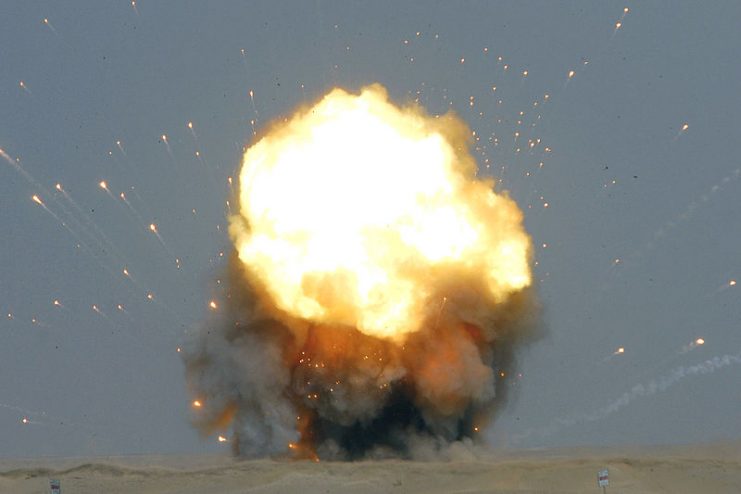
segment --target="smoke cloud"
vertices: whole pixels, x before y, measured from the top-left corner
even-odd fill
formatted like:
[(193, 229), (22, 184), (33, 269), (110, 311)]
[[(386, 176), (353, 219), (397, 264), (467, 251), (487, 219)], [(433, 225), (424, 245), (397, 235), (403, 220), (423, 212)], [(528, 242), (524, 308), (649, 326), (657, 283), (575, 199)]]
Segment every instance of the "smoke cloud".
[(522, 213), (512, 199), (495, 189), (493, 181), (477, 179), (475, 161), (468, 152), (472, 132), (455, 115), (430, 116), (417, 106), (397, 107), (378, 84), (352, 94), (336, 88), (316, 104), (274, 125), (245, 153), (240, 174), (239, 213), (230, 218), (230, 233), (235, 247), (226, 275), (225, 298), (184, 349), (188, 385), (199, 406), (193, 411), (195, 424), (205, 435), (229, 429), (234, 453), (244, 456), (287, 455), (309, 458), (347, 459), (389, 456), (410, 457), (443, 449), (452, 442), (475, 440), (505, 400), (517, 346), (532, 336), (535, 308), (531, 286), (531, 242), (522, 225)]

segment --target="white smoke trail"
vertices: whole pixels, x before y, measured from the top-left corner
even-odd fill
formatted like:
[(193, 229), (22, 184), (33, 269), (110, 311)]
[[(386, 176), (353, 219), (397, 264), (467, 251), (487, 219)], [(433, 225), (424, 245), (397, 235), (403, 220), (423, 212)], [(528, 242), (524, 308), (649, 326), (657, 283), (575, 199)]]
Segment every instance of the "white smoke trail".
[[(705, 189), (696, 199), (692, 199), (682, 211), (675, 215), (654, 231), (652, 236), (645, 245), (639, 247), (631, 254), (622, 258), (619, 263), (612, 264), (609, 271), (610, 275), (618, 277), (622, 274), (622, 270), (616, 268), (628, 265), (635, 265), (648, 254), (652, 251), (673, 231), (677, 229), (692, 218), (699, 208), (708, 203), (721, 192), (730, 184), (741, 179), (741, 168), (736, 168), (727, 174), (721, 179), (710, 187)], [(727, 284), (720, 288), (727, 288)]]
[[(78, 204), (61, 184), (57, 183), (55, 188), (74, 209), (79, 216), (83, 221), (79, 220), (72, 211), (68, 210), (62, 206), (62, 208), (66, 215), (74, 220), (79, 226), (80, 230), (93, 240), (100, 251), (111, 256), (117, 266), (124, 266), (129, 264), (113, 242), (109, 238), (83, 209)], [(61, 201), (56, 202), (61, 205)]]
[(605, 407), (593, 413), (584, 416), (585, 421), (595, 421), (606, 417), (630, 404), (638, 398), (651, 396), (657, 393), (662, 392), (687, 377), (712, 373), (727, 366), (741, 363), (741, 353), (733, 355), (718, 356), (695, 365), (677, 367), (668, 374), (652, 380), (645, 384), (638, 384)]
[(41, 190), (48, 196), (50, 195), (47, 189), (22, 167), (19, 162), (10, 157), (1, 147), (0, 150), (0, 156), (30, 183), (35, 187)]
[(0, 408), (4, 408), (27, 415), (40, 415), (45, 416), (47, 412), (43, 411), (38, 411), (25, 408), (13, 405), (2, 403), (0, 403)]
[[(20, 174), (29, 183), (36, 188), (42, 191), (42, 195), (49, 198), (55, 202), (63, 212), (65, 219), (63, 219), (46, 205), (35, 193), (32, 197), (33, 201), (41, 207), (56, 220), (65, 229), (72, 235), (78, 245), (112, 276), (115, 277), (114, 271), (103, 262), (85, 239), (83, 235), (76, 230), (78, 229), (85, 233), (95, 241), (98, 242), (96, 238), (90, 234), (84, 226), (70, 211), (65, 208), (64, 204), (32, 175), (22, 167), (19, 161), (13, 159), (0, 147), (0, 156)], [(57, 183), (56, 190), (62, 192), (65, 197), (68, 197), (61, 185)], [(70, 219), (75, 225), (71, 226), (67, 223)], [(105, 252), (105, 248), (101, 244), (100, 249)]]
[(732, 365), (741, 364), (741, 352), (734, 354), (728, 354), (721, 356), (717, 356), (695, 365), (676, 367), (667, 374), (643, 383), (637, 384), (604, 407), (589, 413), (583, 413), (556, 419), (547, 426), (539, 429), (532, 428), (512, 436), (513, 443), (517, 443), (533, 435), (541, 437), (547, 437), (565, 428), (571, 427), (579, 423), (600, 421), (626, 407), (636, 400), (642, 398), (649, 397), (664, 391), (688, 377), (713, 373), (720, 369)]

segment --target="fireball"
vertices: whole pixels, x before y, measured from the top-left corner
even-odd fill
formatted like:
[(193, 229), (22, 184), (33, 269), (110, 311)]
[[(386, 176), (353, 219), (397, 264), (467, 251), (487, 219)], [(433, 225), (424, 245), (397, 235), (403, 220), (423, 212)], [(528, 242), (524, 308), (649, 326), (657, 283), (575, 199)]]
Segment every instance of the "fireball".
[(193, 419), (205, 435), (232, 425), (231, 445), (239, 455), (290, 454), (298, 458), (357, 458), (383, 447), (407, 456), (418, 444), (445, 444), (465, 438), (474, 438), (507, 390), (514, 351), (532, 307), (527, 289), (531, 283), (531, 241), (522, 224), (523, 216), (515, 202), (490, 179), (478, 179), (476, 164), (468, 149), (473, 132), (455, 115), (430, 115), (417, 105), (395, 106), (381, 85), (372, 85), (355, 94), (336, 88), (316, 103), (275, 124), (245, 151), (240, 172), (237, 213), (230, 217), (230, 234), (236, 249), (229, 266), (228, 289), (192, 345), (184, 353), (192, 395), (203, 403)]
[(522, 226), (522, 213), (508, 196), (496, 193), (490, 180), (477, 180), (475, 163), (466, 150), (468, 131), (462, 122), (451, 116), (439, 118), (427, 116), (417, 107), (400, 108), (391, 103), (381, 86), (366, 87), (357, 95), (336, 88), (319, 102), (268, 133), (245, 152), (240, 175), (240, 213), (232, 219), (230, 230), (241, 261), (259, 282), (277, 309), (290, 316), (316, 323), (351, 327), (369, 335), (403, 342), (407, 334), (419, 331), (441, 303), (446, 278), (455, 273), (462, 278), (475, 279), (485, 292), (480, 295), (499, 303), (531, 283), (529, 263), (530, 241)]

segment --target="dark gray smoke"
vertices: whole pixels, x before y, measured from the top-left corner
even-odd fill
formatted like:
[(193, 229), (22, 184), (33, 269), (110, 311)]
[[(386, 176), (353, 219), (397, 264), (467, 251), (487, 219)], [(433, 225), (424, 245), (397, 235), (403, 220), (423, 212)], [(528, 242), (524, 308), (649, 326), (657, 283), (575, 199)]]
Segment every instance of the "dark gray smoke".
[(423, 330), (409, 336), (403, 345), (363, 334), (354, 328), (321, 326), (302, 321), (279, 321), (266, 298), (251, 280), (235, 254), (230, 262), (225, 305), (203, 324), (184, 348), (187, 382), (193, 397), (203, 405), (194, 411), (194, 423), (203, 434), (221, 433), (229, 436), (235, 455), (249, 457), (290, 455), (298, 458), (347, 459), (394, 456), (409, 458), (441, 450), (455, 441), (476, 440), (502, 406), (517, 379), (514, 370), (516, 348), (533, 337), (535, 307), (531, 291), (518, 292), (502, 304), (481, 302), (480, 291), (463, 279), (455, 286), (448, 286), (445, 293), (453, 293)]

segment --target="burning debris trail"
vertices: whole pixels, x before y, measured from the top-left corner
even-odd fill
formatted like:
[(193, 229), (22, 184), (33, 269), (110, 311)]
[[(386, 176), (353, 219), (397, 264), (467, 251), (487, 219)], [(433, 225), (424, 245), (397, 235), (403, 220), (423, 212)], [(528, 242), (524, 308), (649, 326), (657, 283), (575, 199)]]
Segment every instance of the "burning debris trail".
[(373, 84), (355, 95), (336, 88), (315, 105), (274, 126), (245, 152), (240, 177), (239, 213), (230, 218), (230, 233), (235, 246), (225, 301), (195, 336), (184, 353), (189, 386), (199, 406), (193, 410), (195, 423), (205, 434), (232, 430), (231, 443), (236, 453), (245, 456), (286, 454), (314, 458), (349, 458), (387, 454), (414, 456), (417, 444), (438, 447), (474, 435), (487, 423), (504, 397), (515, 346), (531, 335), (534, 307), (531, 291), (531, 242), (522, 225), (522, 213), (510, 197), (494, 191), (494, 181), (476, 179), (476, 163), (467, 150), (471, 132), (455, 115), (429, 116), (419, 106), (398, 107), (390, 102), (383, 87)]

